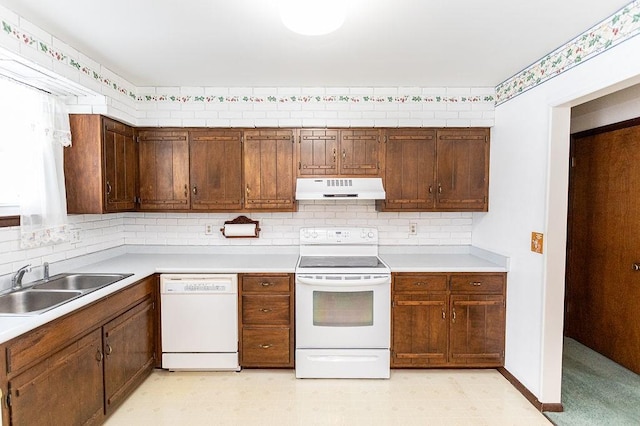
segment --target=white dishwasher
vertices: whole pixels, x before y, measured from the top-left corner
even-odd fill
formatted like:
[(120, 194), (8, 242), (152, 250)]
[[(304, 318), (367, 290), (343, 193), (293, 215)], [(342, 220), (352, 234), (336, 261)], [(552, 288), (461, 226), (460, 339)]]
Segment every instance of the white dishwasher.
[(239, 371), (238, 352), (238, 294), (237, 274), (162, 274), (160, 282), (161, 300), (161, 325), (162, 367), (171, 370), (212, 371), (225, 370)]

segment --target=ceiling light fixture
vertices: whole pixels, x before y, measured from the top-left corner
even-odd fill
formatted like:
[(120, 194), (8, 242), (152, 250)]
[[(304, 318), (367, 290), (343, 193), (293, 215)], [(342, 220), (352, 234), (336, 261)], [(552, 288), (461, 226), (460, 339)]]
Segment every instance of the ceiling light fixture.
[(346, 0), (280, 0), (279, 10), (282, 22), (288, 29), (298, 34), (314, 36), (327, 34), (333, 32), (342, 26), (346, 16)]

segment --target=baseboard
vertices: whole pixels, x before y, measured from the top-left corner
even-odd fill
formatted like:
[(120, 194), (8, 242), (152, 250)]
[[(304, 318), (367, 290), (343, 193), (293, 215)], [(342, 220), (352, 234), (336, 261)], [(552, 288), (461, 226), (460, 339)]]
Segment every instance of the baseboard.
[(539, 401), (533, 393), (532, 393), (517, 379), (507, 370), (503, 367), (499, 367), (497, 370), (537, 409), (541, 412), (545, 411), (550, 412), (563, 412), (563, 407), (561, 403), (543, 403)]

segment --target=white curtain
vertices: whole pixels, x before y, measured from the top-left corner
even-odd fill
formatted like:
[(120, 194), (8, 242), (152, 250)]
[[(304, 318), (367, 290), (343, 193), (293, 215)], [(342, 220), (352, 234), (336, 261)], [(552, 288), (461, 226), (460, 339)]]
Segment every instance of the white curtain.
[(71, 145), (71, 137), (68, 112), (65, 105), (55, 97), (34, 91), (27, 96), (31, 99), (23, 105), (28, 111), (23, 111), (20, 118), (20, 127), (24, 133), (24, 137), (20, 137), (20, 164), (24, 171), (19, 175), (20, 184), (21, 248), (31, 248), (68, 240), (65, 184), (63, 166), (63, 147)]

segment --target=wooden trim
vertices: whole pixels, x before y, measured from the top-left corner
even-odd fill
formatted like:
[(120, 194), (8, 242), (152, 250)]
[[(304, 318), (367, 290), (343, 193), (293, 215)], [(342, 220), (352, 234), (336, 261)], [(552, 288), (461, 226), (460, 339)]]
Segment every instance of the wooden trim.
[(3, 216), (5, 217), (0, 217), (0, 228), (5, 227), (19, 226), (20, 224), (20, 216)]
[(563, 405), (560, 403), (543, 403), (539, 401), (533, 393), (532, 393), (517, 379), (507, 370), (503, 367), (499, 367), (497, 370), (532, 404), (535, 408), (541, 412), (545, 411), (550, 412), (563, 412)]
[(608, 125), (575, 133), (571, 135), (572, 138), (577, 139), (604, 133), (622, 129), (636, 126), (640, 126), (640, 117), (635, 118)]

